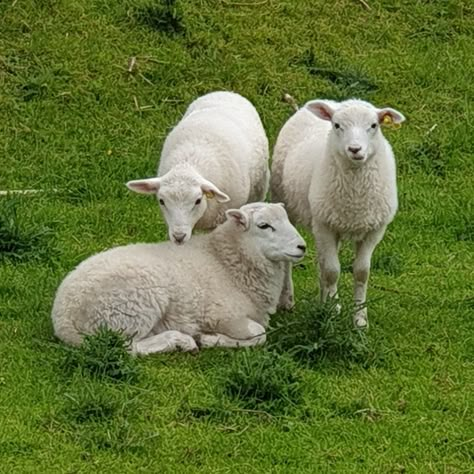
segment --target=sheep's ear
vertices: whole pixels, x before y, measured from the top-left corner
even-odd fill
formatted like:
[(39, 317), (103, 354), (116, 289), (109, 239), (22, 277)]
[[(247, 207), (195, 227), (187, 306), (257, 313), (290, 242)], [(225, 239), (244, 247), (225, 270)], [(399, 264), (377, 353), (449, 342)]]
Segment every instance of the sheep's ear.
[(222, 203), (230, 201), (230, 197), (226, 194), (219, 190), (215, 185), (210, 182), (204, 179), (201, 185), (201, 189), (208, 199), (211, 199), (215, 197), (218, 202)]
[(390, 108), (385, 108), (377, 110), (379, 124), (385, 125), (400, 124), (405, 121), (404, 115), (394, 109)]
[(234, 222), (246, 232), (249, 228), (250, 222), (249, 217), (244, 211), (237, 209), (228, 209), (225, 214), (228, 220), (230, 220)]
[(131, 190), (138, 193), (149, 194), (155, 194), (158, 192), (160, 185), (160, 178), (156, 177), (157, 178), (153, 178), (138, 180), (130, 181), (125, 184)]
[(320, 100), (315, 100), (307, 103), (305, 107), (311, 112), (319, 118), (323, 120), (331, 121), (333, 115), (335, 111), (327, 102)]

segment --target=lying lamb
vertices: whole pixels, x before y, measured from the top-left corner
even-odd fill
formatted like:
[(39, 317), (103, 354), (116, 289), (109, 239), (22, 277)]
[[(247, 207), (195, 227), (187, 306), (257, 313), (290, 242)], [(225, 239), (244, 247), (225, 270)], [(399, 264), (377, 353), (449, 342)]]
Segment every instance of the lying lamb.
[(369, 103), (358, 100), (348, 100), (340, 103), (316, 100), (309, 102), (289, 119), (280, 132), (274, 150), (271, 185), (272, 199), (285, 203), (291, 220), (312, 229), (316, 242), (320, 271), (320, 290), (322, 302), (329, 297), (337, 297), (337, 284), (340, 271), (338, 251), (341, 240), (348, 239), (355, 243), (355, 259), (353, 265), (355, 304), (354, 324), (358, 327), (367, 327), (366, 293), (372, 253), (384, 234), (386, 227), (393, 219), (397, 209), (396, 167), (391, 146), (384, 137), (380, 128), (382, 124), (399, 124), (405, 120), (402, 114), (391, 108), (378, 109)]
[(197, 99), (189, 106), (184, 116), (167, 137), (164, 144), (158, 170), (158, 177), (127, 182), (128, 188), (136, 192), (156, 195), (168, 226), (170, 239), (177, 244), (182, 244), (190, 239), (194, 227), (198, 229), (212, 229), (225, 220), (225, 209), (237, 208), (249, 202), (264, 200), (268, 187), (269, 176), (268, 161), (269, 155), (267, 138), (259, 116), (253, 105), (245, 98), (235, 93), (227, 92), (213, 92)]
[(196, 236), (189, 244), (178, 248), (169, 242), (154, 244), (137, 244), (115, 248), (90, 257), (67, 276), (58, 289), (52, 312), (52, 318), (56, 336), (68, 344), (79, 345), (84, 335), (95, 333), (102, 324), (114, 330), (120, 330), (133, 339), (132, 352), (142, 355), (175, 350), (194, 351), (201, 347), (218, 346), (235, 347), (262, 344), (266, 339), (265, 331), (269, 318), (275, 311), (283, 284), (285, 263), (299, 260), (305, 253), (305, 242), (289, 221), (282, 204), (253, 203), (226, 212), (227, 220), (209, 234)]

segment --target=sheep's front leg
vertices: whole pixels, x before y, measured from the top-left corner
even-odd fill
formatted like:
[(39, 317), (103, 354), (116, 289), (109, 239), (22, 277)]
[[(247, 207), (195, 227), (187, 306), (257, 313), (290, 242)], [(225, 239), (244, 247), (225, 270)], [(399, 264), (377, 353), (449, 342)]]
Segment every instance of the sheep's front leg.
[(218, 329), (220, 332), (213, 334), (201, 334), (197, 339), (200, 347), (229, 347), (233, 348), (254, 346), (263, 344), (266, 340), (266, 335), (264, 327), (251, 319), (245, 318), (234, 322), (224, 322), (219, 325)]
[(338, 235), (325, 226), (320, 224), (313, 225), (313, 230), (316, 243), (320, 274), (320, 298), (322, 303), (326, 302), (328, 298), (337, 298), (337, 285), (340, 272), (340, 264), (338, 256), (339, 243), (339, 239)]
[(291, 310), (294, 305), (294, 291), (292, 277), (292, 263), (285, 263), (285, 270), (283, 286), (281, 294), (279, 299), (278, 308), (285, 310)]
[(161, 333), (133, 342), (132, 352), (137, 355), (146, 355), (154, 353), (171, 352), (178, 350), (189, 352), (194, 352), (198, 350), (198, 347), (195, 341), (191, 336), (175, 330), (168, 330)]
[(354, 299), (356, 307), (353, 319), (355, 327), (363, 328), (368, 326), (368, 321), (366, 303), (367, 286), (370, 272), (371, 258), (374, 250), (384, 235), (385, 227), (377, 231), (371, 232), (361, 241), (355, 243), (355, 259), (353, 265), (354, 287)]

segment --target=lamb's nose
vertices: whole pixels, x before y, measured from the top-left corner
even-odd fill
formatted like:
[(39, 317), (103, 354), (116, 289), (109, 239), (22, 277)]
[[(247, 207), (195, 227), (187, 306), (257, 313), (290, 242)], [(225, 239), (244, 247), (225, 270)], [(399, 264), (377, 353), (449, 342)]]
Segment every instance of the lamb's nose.
[(304, 245), (297, 245), (297, 248), (303, 252), (307, 251), (306, 250), (306, 245), (302, 244)]
[(361, 147), (359, 146), (349, 146), (348, 148), (351, 153), (356, 154), (361, 150)]
[(178, 243), (183, 243), (184, 239), (186, 236), (186, 234), (184, 233), (173, 233), (173, 237), (177, 244)]

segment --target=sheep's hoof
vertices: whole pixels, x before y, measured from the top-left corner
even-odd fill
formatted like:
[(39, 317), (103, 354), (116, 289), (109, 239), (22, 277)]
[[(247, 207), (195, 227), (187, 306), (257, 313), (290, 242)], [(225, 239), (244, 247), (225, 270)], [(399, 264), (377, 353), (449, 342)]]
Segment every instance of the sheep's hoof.
[(368, 327), (368, 320), (366, 315), (356, 315), (354, 318), (354, 325), (356, 329), (367, 329)]

